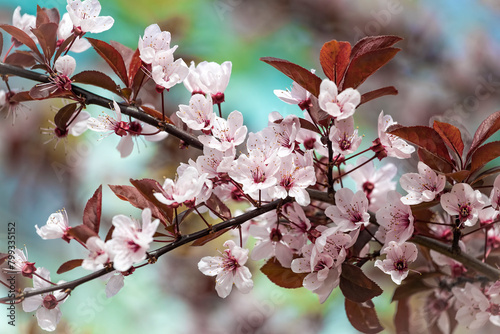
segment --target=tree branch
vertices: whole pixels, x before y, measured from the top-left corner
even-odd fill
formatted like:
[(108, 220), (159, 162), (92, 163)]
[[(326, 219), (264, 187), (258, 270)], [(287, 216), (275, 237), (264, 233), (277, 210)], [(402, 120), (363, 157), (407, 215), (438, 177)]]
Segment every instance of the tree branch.
[[(291, 201), (290, 196), (284, 200), (279, 199), (236, 217), (199, 231), (191, 234), (184, 235), (177, 240), (167, 245), (148, 253), (150, 259), (156, 259), (165, 254), (183, 245), (224, 229), (239, 225), (264, 213), (274, 210), (283, 204)], [(71, 291), (80, 285), (102, 276), (115, 270), (110, 266), (94, 272), (78, 279), (55, 286), (28, 292), (29, 293), (23, 293), (14, 297), (5, 297), (0, 299), (0, 303), (5, 303), (13, 301), (20, 301), (32, 296), (48, 293), (61, 290), (65, 291), (67, 290)]]
[[(203, 149), (203, 145), (197, 138), (169, 123), (164, 123), (142, 111), (138, 107), (122, 103), (118, 103), (122, 113), (135, 118), (143, 122), (156, 127), (182, 140), (187, 144), (201, 150)], [(0, 62), (0, 75), (12, 75), (35, 81), (45, 83), (50, 82), (49, 76), (33, 71)], [(98, 105), (108, 109), (113, 104), (113, 100), (101, 96), (74, 85), (71, 85), (73, 93), (84, 98), (86, 104)]]

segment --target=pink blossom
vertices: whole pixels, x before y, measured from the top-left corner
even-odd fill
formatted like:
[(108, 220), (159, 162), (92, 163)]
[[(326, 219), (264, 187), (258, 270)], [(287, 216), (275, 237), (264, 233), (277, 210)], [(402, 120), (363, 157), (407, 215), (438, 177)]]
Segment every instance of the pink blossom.
[(243, 293), (248, 293), (253, 287), (253, 282), (251, 279), (252, 276), (248, 268), (244, 266), (248, 258), (248, 250), (237, 246), (232, 240), (227, 240), (224, 244), (225, 249), (221, 256), (210, 257), (210, 256), (203, 257), (198, 264), (199, 271), (208, 276), (216, 276), (216, 290), (220, 298), (226, 298), (231, 292), (233, 284)]
[(82, 268), (94, 271), (103, 267), (110, 259), (108, 250), (108, 246), (103, 240), (96, 236), (93, 236), (87, 239), (86, 244), (87, 248), (90, 252), (87, 257), (83, 260), (82, 264)]
[[(287, 89), (288, 90), (274, 90), (274, 94), (281, 100), (286, 103), (291, 104), (295, 104), (299, 106), (303, 110), (310, 108), (311, 100), (311, 93), (305, 89), (296, 82), (295, 81), (292, 83), (292, 87), (291, 91)], [(310, 72), (314, 73), (314, 69)]]
[[(357, 190), (363, 190), (369, 202), (369, 210), (374, 212), (384, 205), (388, 191), (396, 189), (396, 182), (392, 181), (392, 180), (397, 173), (397, 168), (393, 163), (388, 163), (381, 167), (376, 169), (373, 161), (366, 163), (368, 159), (365, 157), (358, 158), (355, 166), (349, 164), (346, 168), (348, 175), (355, 181)], [(363, 166), (351, 172), (350, 171), (356, 167), (363, 165)]]
[(494, 181), (493, 188), (490, 195), (490, 200), (492, 207), (496, 210), (500, 210), (500, 173), (495, 179)]
[(296, 138), (300, 128), (300, 123), (298, 117), (294, 115), (289, 115), (284, 118), (277, 112), (271, 112), (268, 117), (269, 121), (267, 127), (262, 130), (262, 136), (268, 138), (277, 143), (277, 152), (279, 157), (283, 157), (288, 155), (294, 151)]
[(101, 6), (98, 0), (86, 0), (82, 2), (81, 0), (68, 0), (68, 4), (66, 8), (73, 24), (76, 35), (81, 36), (87, 32), (94, 33), (99, 33), (110, 29), (114, 23), (114, 19), (110, 16), (99, 16), (101, 10)]
[(409, 268), (408, 265), (416, 260), (418, 252), (417, 253), (417, 248), (414, 244), (405, 242), (401, 244), (394, 241), (391, 241), (381, 252), (381, 254), (387, 254), (386, 259), (375, 261), (374, 266), (380, 268), (384, 273), (392, 275), (391, 278), (396, 284), (401, 285), (402, 280), (406, 278), (409, 272)]
[(196, 68), (198, 82), (198, 86), (202, 89), (203, 93), (211, 95), (214, 104), (219, 104), (225, 101), (224, 93), (229, 82), (232, 68), (232, 63), (229, 61), (224, 62), (220, 65), (214, 62), (210, 62), (202, 61)]
[[(21, 16), (20, 11), (21, 13), (21, 7), (19, 6), (13, 11), (12, 25), (26, 33), (35, 43), (38, 43), (38, 40), (31, 30), (31, 29), (36, 28), (36, 17), (32, 15), (26, 14), (26, 13)], [(23, 44), (14, 38), (12, 38), (12, 42), (13, 41), (17, 47)]]
[(347, 118), (353, 115), (357, 106), (358, 106), (361, 100), (361, 96), (358, 91), (351, 88), (344, 89), (339, 95), (336, 84), (328, 79), (324, 79), (320, 86), (320, 93), (318, 99), (320, 107), (330, 115), (339, 120)]
[(337, 154), (347, 155), (356, 151), (361, 143), (362, 137), (358, 136), (358, 130), (354, 128), (354, 121), (353, 117), (349, 117), (335, 121), (335, 127), (332, 128), (330, 132), (329, 138), (332, 142), (333, 151)]
[(70, 238), (68, 232), (70, 228), (68, 222), (68, 217), (65, 208), (59, 211), (50, 215), (48, 219), (46, 224), (40, 228), (36, 225), (35, 226), (37, 234), (43, 239), (56, 239), (61, 238), (69, 243)]
[(189, 72), (189, 69), (183, 60), (180, 58), (174, 61), (173, 54), (177, 47), (176, 45), (170, 49), (156, 52), (152, 65), (151, 76), (157, 85), (162, 88), (167, 90), (180, 83), (185, 79)]
[(206, 97), (201, 94), (193, 94), (190, 99), (189, 106), (185, 105), (179, 105), (179, 111), (176, 112), (176, 115), (190, 128), (194, 130), (201, 130), (209, 134), (212, 127), (216, 116), (213, 110), (212, 100), (210, 96)]
[(403, 174), (400, 180), (401, 187), (409, 193), (400, 199), (404, 204), (413, 205), (423, 202), (431, 202), (439, 193), (443, 191), (446, 183), (446, 176), (437, 174), (423, 162), (419, 161), (418, 164), (418, 173), (411, 173)]
[(397, 122), (394, 122), (390, 115), (384, 115), (383, 111), (379, 114), (378, 123), (378, 134), (380, 141), (380, 143), (383, 147), (387, 156), (396, 158), (401, 159), (408, 159), (415, 150), (414, 147), (408, 144), (402, 139), (394, 135), (386, 133), (387, 129), (392, 125), (397, 124)]
[[(36, 311), (36, 316), (38, 324), (43, 330), (50, 331), (54, 331), (61, 318), (62, 314), (58, 306), (66, 301), (68, 294), (60, 290), (55, 292), (41, 294), (29, 297), (23, 300), (22, 305), (23, 311), (28, 312)], [(50, 272), (46, 269), (40, 266), (35, 273), (40, 276), (33, 276), (33, 288), (25, 288), (23, 292), (28, 292), (45, 288), (52, 287), (50, 283)], [(64, 281), (59, 281), (58, 284), (64, 283)]]
[(376, 233), (385, 233), (385, 241), (386, 245), (389, 241), (394, 241), (401, 244), (406, 241), (412, 236), (414, 229), (414, 218), (410, 206), (403, 204), (401, 200), (401, 195), (396, 191), (390, 191), (387, 196), (387, 201), (385, 207), (378, 210), (376, 214), (377, 221), (383, 230), (380, 230)]
[(283, 238), (287, 231), (286, 227), (282, 224), (276, 225), (274, 221), (272, 224), (261, 226), (263, 225), (252, 225), (249, 230), (250, 234), (258, 240), (252, 251), (252, 259), (255, 260), (267, 259), (275, 256), (283, 267), (288, 268), (290, 267), (293, 257), (294, 252), (287, 241), (288, 238)]
[[(447, 256), (437, 252), (433, 250), (430, 250), (430, 255), (432, 259), (438, 266), (442, 267), (443, 272), (453, 277), (461, 277), (467, 270), (465, 266), (461, 263)], [(465, 243), (460, 239), (459, 244), (460, 250), (465, 253), (466, 249)]]
[(10, 274), (21, 274), (25, 277), (32, 278), (34, 273), (37, 269), (34, 262), (29, 262), (27, 258), (28, 258), (28, 253), (26, 247), (26, 256), (21, 249), (16, 248), (13, 253), (14, 254), (9, 255), (8, 263), (8, 267), (3, 269), (4, 272)]
[(202, 174), (206, 173), (208, 178), (212, 178), (223, 177), (226, 173), (230, 172), (232, 166), (234, 162), (234, 153), (230, 150), (224, 152), (211, 148), (205, 146), (203, 149), (203, 155), (198, 157), (196, 161), (196, 167), (201, 175)]
[(213, 123), (212, 136), (206, 135), (201, 135), (197, 138), (205, 145), (223, 152), (227, 150), (235, 150), (235, 147), (240, 144), (245, 140), (247, 132), (247, 127), (243, 125), (243, 117), (241, 113), (235, 110), (229, 114), (227, 120), (216, 116)]
[(440, 201), (443, 208), (450, 216), (458, 216), (460, 223), (466, 226), (472, 226), (477, 222), (479, 210), (483, 208), (486, 204), (487, 200), (486, 196), (483, 196), (478, 190), (474, 190), (469, 184), (463, 183), (456, 183), (450, 192), (442, 195)]
[(459, 324), (471, 329), (477, 329), (481, 327), (489, 320), (490, 316), (488, 309), (490, 307), (490, 303), (488, 299), (480, 289), (467, 281), (464, 288), (454, 287), (452, 288), (452, 292), (456, 299), (455, 305), (457, 308), (457, 312), (455, 317)]
[(142, 225), (137, 221), (129, 217), (122, 215), (113, 216), (112, 223), (115, 228), (112, 234), (112, 239), (107, 242), (108, 246), (108, 251), (113, 261), (113, 265), (116, 270), (125, 271), (129, 269), (134, 264), (143, 261), (146, 257), (146, 251), (150, 248), (150, 244), (153, 240), (153, 236), (159, 224), (158, 218), (151, 222), (152, 217), (150, 208), (145, 208), (142, 213)]
[(138, 48), (140, 53), (140, 57), (143, 62), (147, 64), (151, 64), (155, 58), (156, 53), (161, 51), (165, 51), (170, 49), (171, 36), (170, 32), (166, 31), (161, 31), (160, 27), (156, 24), (152, 24), (145, 28), (144, 37), (139, 37)]
[[(58, 45), (62, 44), (64, 41), (72, 35), (74, 27), (70, 17), (69, 13), (64, 13), (58, 27), (57, 35), (58, 41)], [(76, 38), (72, 43), (70, 51), (78, 53), (84, 52), (92, 46), (86, 39), (80, 38)]]
[(369, 223), (370, 216), (368, 212), (368, 201), (363, 191), (357, 191), (354, 195), (354, 192), (347, 188), (340, 188), (335, 194), (335, 201), (336, 205), (329, 206), (325, 211), (325, 213), (336, 225), (340, 231), (346, 232), (354, 230), (358, 228), (362, 225), (365, 225)]

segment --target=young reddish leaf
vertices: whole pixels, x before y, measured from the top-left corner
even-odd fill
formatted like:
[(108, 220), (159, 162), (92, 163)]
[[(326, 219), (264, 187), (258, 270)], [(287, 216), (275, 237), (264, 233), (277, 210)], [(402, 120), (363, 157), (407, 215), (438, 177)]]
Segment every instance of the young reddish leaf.
[(88, 70), (75, 74), (71, 79), (72, 82), (93, 85), (110, 91), (116, 94), (119, 92), (119, 88), (113, 80), (107, 75), (102, 72), (93, 70)]
[(469, 159), (478, 147), (492, 135), (500, 129), (500, 111), (497, 111), (488, 117), (483, 121), (475, 132), (471, 146), (467, 155), (467, 162)]
[(408, 300), (404, 299), (406, 300), (402, 300), (398, 301), (397, 306), (396, 312), (394, 316), (394, 322), (396, 329), (396, 333), (401, 334), (406, 333), (410, 333), (409, 322), (410, 316), (410, 310), (408, 302)]
[(207, 207), (214, 211), (227, 220), (232, 218), (231, 210), (222, 202), (218, 196), (213, 193), (212, 194), (206, 203)]
[(367, 102), (383, 96), (390, 95), (397, 95), (398, 93), (397, 89), (393, 86), (388, 86), (382, 88), (365, 93), (361, 96), (361, 101), (359, 105), (357, 106), (359, 106)]
[(418, 147), (417, 151), (420, 161), (424, 162), (427, 165), (432, 169), (445, 173), (450, 173), (453, 171), (453, 167), (447, 162), (446, 162), (440, 158), (426, 150), (419, 148)]
[(351, 59), (358, 57), (363, 54), (373, 51), (387, 48), (392, 46), (397, 42), (402, 40), (402, 38), (398, 36), (388, 35), (382, 36), (369, 36), (362, 39), (357, 42), (352, 49), (351, 54)]
[(83, 224), (91, 229), (98, 234), (100, 225), (101, 214), (102, 200), (102, 184), (97, 189), (93, 195), (88, 201), (85, 207), (83, 215)]
[(472, 182), (471, 183), (470, 182), (471, 186), (483, 179), (491, 175), (495, 175), (499, 173), (500, 173), (500, 166), (496, 166), (498, 167), (493, 167), (482, 172), (474, 178)]
[(77, 106), (77, 103), (72, 103), (64, 106), (58, 111), (54, 118), (54, 122), (58, 128), (65, 129), (66, 129), (67, 125), (68, 122), (76, 110)]
[(74, 227), (73, 227), (68, 230), (68, 235), (72, 237), (78, 241), (84, 244), (86, 243), (87, 239), (93, 236), (98, 236), (97, 233), (87, 226), (82, 224), (79, 225)]
[(354, 328), (364, 333), (378, 333), (385, 329), (381, 326), (376, 313), (373, 302), (369, 301), (364, 303), (357, 303), (345, 298), (345, 308), (347, 317)]
[(290, 289), (299, 288), (303, 286), (303, 281), (307, 274), (305, 273), (297, 273), (293, 272), (290, 268), (286, 268), (282, 267), (278, 260), (274, 257), (272, 257), (262, 266), (260, 270), (268, 277), (270, 281), (281, 287)]
[(192, 246), (200, 246), (204, 245), (210, 241), (211, 241), (217, 238), (225, 233), (231, 229), (232, 228), (227, 228), (218, 231), (214, 233), (210, 233), (210, 234), (206, 236), (196, 240), (192, 243)]
[(72, 34), (62, 43), (61, 43), (57, 49), (57, 50), (54, 57), (54, 62), (58, 59), (61, 54), (72, 44), (76, 37), (74, 34)]
[(31, 37), (19, 28), (10, 25), (4, 24), (0, 24), (0, 28), (1, 28), (13, 37), (18, 41), (25, 45), (33, 51), (38, 57), (38, 59), (41, 63), (43, 58), (35, 43)]
[(58, 268), (57, 273), (57, 274), (61, 274), (69, 271), (82, 265), (83, 259), (73, 259), (75, 260), (70, 260), (64, 263)]
[(343, 263), (339, 286), (342, 292), (346, 298), (359, 303), (365, 302), (383, 293), (383, 290), (378, 285), (366, 276), (360, 268), (354, 265), (346, 263)]
[(107, 43), (103, 41), (87, 37), (87, 39), (91, 44), (99, 55), (104, 59), (126, 86), (128, 86), (127, 72), (125, 64), (122, 56), (114, 47)]
[(450, 178), (454, 180), (456, 182), (460, 183), (462, 182), (471, 174), (470, 171), (466, 170), (462, 170), (460, 171), (459, 171), (451, 173), (446, 173), (445, 176)]
[(390, 133), (412, 143), (434, 155), (438, 158), (449, 164), (453, 167), (453, 163), (450, 157), (446, 146), (444, 142), (439, 135), (435, 130), (429, 127), (425, 126), (413, 126), (409, 127), (401, 127), (397, 129), (390, 131)]
[(500, 141), (496, 141), (494, 142), (486, 143), (475, 150), (471, 157), (471, 165), (470, 172), (472, 173), (480, 169), (486, 164), (492, 160), (500, 156)]
[(43, 24), (52, 22), (53, 23), (59, 24), (60, 20), (60, 16), (58, 10), (55, 8), (47, 9), (49, 8), (42, 8), (38, 5), (37, 5), (36, 26), (36, 28), (38, 28)]
[(58, 25), (55, 23), (44, 23), (39, 27), (32, 30), (33, 34), (37, 37), (40, 45), (42, 49), (44, 55), (47, 60), (51, 59), (55, 51), (57, 42), (57, 33)]
[(16, 102), (20, 102), (18, 103), (29, 101), (33, 101), (33, 98), (30, 96), (28, 91), (23, 91), (17, 93), (10, 98), (11, 101)]
[(33, 65), (37, 63), (33, 55), (29, 52), (21, 52), (17, 50), (13, 53), (9, 54), (5, 60), (5, 63), (8, 64), (25, 68), (33, 66)]
[(281, 72), (286, 75), (312, 94), (318, 98), (319, 93), (319, 89), (322, 81), (319, 77), (312, 73), (308, 70), (298, 65), (282, 59), (271, 57), (263, 57), (259, 60), (263, 61), (279, 70)]
[(2, 54), (3, 46), (3, 35), (0, 31), (0, 55)]
[(306, 119), (302, 118), (299, 118), (300, 126), (302, 129), (306, 129), (309, 130), (313, 132), (320, 133), (317, 127)]
[(374, 73), (394, 57), (401, 49), (390, 47), (392, 48), (379, 49), (362, 54), (353, 59), (349, 65), (342, 85), (342, 89), (351, 88), (355, 89)]
[(107, 241), (112, 239), (112, 235), (115, 228), (114, 224), (113, 226), (112, 224), (111, 226), (107, 233), (104, 241), (107, 242)]
[(129, 68), (130, 64), (130, 63), (135, 52), (135, 51), (128, 47), (118, 42), (114, 41), (110, 41), (110, 45), (118, 51), (122, 57), (126, 68)]
[(456, 152), (459, 157), (462, 157), (464, 146), (461, 136), (460, 130), (456, 127), (450, 124), (438, 121), (434, 121), (433, 126), (434, 130), (440, 135), (446, 145)]
[(138, 48), (134, 53), (131, 59), (128, 69), (128, 74), (129, 86), (127, 87), (131, 88), (133, 87), (135, 82), (135, 78), (138, 72), (139, 72), (142, 65), (142, 61), (140, 58), (140, 53)]
[[(162, 120), (163, 116), (162, 113), (156, 110), (143, 105), (141, 105), (141, 109), (147, 114), (159, 120)], [(165, 116), (165, 122), (167, 123), (174, 124), (169, 118)]]
[(345, 73), (345, 71), (349, 63), (350, 59), (351, 47), (350, 43), (341, 41), (331, 40), (333, 41), (326, 42), (321, 49), (319, 58), (322, 67), (325, 74), (331, 81), (335, 82), (337, 86), (339, 86)]

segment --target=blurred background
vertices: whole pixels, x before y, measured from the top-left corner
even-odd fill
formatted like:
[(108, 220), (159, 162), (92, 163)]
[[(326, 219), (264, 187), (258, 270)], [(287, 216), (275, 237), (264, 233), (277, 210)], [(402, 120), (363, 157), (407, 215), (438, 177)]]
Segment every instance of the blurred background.
[[(361, 93), (394, 84), (400, 95), (384, 97), (363, 105), (356, 113), (356, 124), (365, 136), (365, 148), (375, 139), (377, 117), (381, 110), (403, 125), (428, 125), (430, 119), (445, 120), (473, 133), (481, 121), (500, 107), (500, 64), (499, 60), (500, 24), (500, 3), (493, 0), (350, 1), (304, 0), (249, 1), (245, 0), (176, 1), (170, 0), (102, 0), (102, 15), (112, 15), (116, 23), (109, 31), (90, 37), (117, 41), (134, 49), (147, 26), (155, 22), (172, 33), (172, 45), (180, 45), (175, 55), (188, 60), (221, 62), (230, 60), (234, 66), (222, 111), (226, 115), (234, 109), (242, 112), (250, 132), (266, 127), (269, 112), (278, 111), (283, 115), (301, 113), (298, 107), (284, 104), (273, 94), (273, 90), (290, 88), (291, 80), (258, 59), (264, 56), (283, 58), (309, 69), (315, 68), (319, 76), (324, 77), (318, 58), (322, 44), (332, 39), (354, 42), (368, 35), (393, 34), (405, 38), (395, 46), (403, 49), (390, 63), (360, 86)], [(27, 245), (30, 260), (51, 270), (53, 280), (72, 280), (88, 273), (79, 268), (62, 275), (54, 274), (61, 262), (86, 256), (86, 251), (74, 241), (68, 245), (60, 240), (42, 241), (35, 232), (34, 225), (43, 226), (51, 213), (66, 207), (71, 225), (80, 224), (84, 205), (99, 185), (104, 184), (102, 231), (107, 230), (114, 215), (124, 214), (139, 218), (140, 211), (116, 198), (106, 184), (129, 184), (129, 179), (173, 177), (179, 161), (185, 162), (199, 153), (194, 150), (178, 150), (178, 140), (169, 138), (157, 144), (139, 140), (131, 156), (121, 160), (116, 147), (119, 139), (113, 136), (103, 139), (97, 134), (89, 132), (56, 145), (39, 129), (49, 127), (55, 111), (51, 104), (61, 107), (63, 102), (55, 100), (48, 103), (26, 103), (19, 112), (14, 125), (3, 109), (0, 120), (0, 252), (6, 252), (7, 222), (16, 222), (16, 241), (19, 248)], [(156, 265), (140, 269), (126, 279), (124, 289), (112, 299), (105, 299), (104, 282), (96, 281), (80, 286), (62, 306), (63, 317), (57, 329), (57, 333), (247, 333), (357, 333), (347, 321), (343, 307), (343, 299), (336, 290), (324, 305), (319, 305), (316, 296), (304, 289), (286, 290), (273, 285), (258, 270), (262, 263), (250, 263), (255, 279), (255, 289), (246, 296), (234, 290), (226, 300), (219, 299), (214, 291), (215, 278), (204, 276), (197, 268), (198, 259), (206, 255), (216, 255), (226, 237), (201, 247), (185, 247), (162, 257)], [(58, 8), (62, 16), (67, 1), (0, 0), (0, 23), (12, 24), (12, 12), (19, 4), (23, 13), (36, 14), (36, 5)], [(393, 332), (392, 281), (375, 270), (367, 274), (388, 290), (375, 300), (382, 323), (388, 333)], [(34, 314), (24, 314), (19, 306), (15, 328), (9, 327), (1, 310), (0, 333), (40, 333)], [(82, 54), (73, 54), (77, 60), (77, 70), (96, 69), (109, 73), (107, 65), (90, 49)], [(188, 104), (189, 94), (181, 84), (166, 93), (167, 114), (175, 113), (179, 104)], [(21, 90), (29, 90), (33, 82), (12, 79), (8, 82)], [(88, 111), (96, 117), (103, 109), (89, 106)], [(9, 37), (3, 31), (5, 52), (10, 45)], [(31, 286), (31, 282), (19, 278), (20, 287)], [(416, 171), (411, 161), (399, 165)], [(111, 97), (108, 93), (92, 87), (93, 91)], [(5, 289), (0, 289), (0, 296), (6, 296)]]

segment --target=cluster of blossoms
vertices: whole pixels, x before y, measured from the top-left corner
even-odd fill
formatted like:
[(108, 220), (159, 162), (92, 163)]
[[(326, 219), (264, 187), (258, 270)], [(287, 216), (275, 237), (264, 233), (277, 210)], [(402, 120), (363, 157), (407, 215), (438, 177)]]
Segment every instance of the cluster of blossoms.
[[(140, 136), (152, 141), (164, 139), (167, 134), (147, 122), (122, 118), (123, 109), (134, 105), (143, 81), (154, 80), (156, 92), (161, 95), (181, 82), (191, 94), (189, 103), (180, 105), (174, 115), (155, 114), (158, 127), (170, 122), (196, 140), (204, 151), (196, 158), (178, 166), (175, 178), (166, 178), (162, 186), (154, 180), (133, 183), (135, 187), (111, 189), (121, 198), (142, 209), (141, 222), (123, 215), (115, 215), (111, 221), (113, 230), (103, 240), (99, 235), (101, 194), (97, 192), (87, 205), (82, 225), (70, 226), (65, 210), (53, 213), (43, 227), (34, 226), (42, 239), (77, 240), (89, 253), (79, 264), (85, 269), (105, 272), (107, 297), (115, 295), (124, 284), (124, 278), (145, 262), (154, 263), (157, 258), (150, 251), (152, 242), (174, 242), (186, 237), (180, 231), (180, 222), (192, 213), (197, 213), (208, 226), (207, 235), (213, 231), (203, 212), (226, 222), (233, 218), (225, 203), (247, 201), (247, 215), (275, 202), (273, 208), (239, 223), (239, 241), (226, 240), (220, 256), (205, 256), (197, 265), (202, 274), (216, 277), (215, 289), (221, 298), (227, 297), (234, 286), (246, 294), (253, 288), (252, 274), (246, 265), (249, 257), (256, 261), (261, 260), (301, 279), (303, 287), (317, 294), (320, 302), (325, 302), (335, 288), (342, 285), (344, 270), (371, 262), (398, 285), (402, 285), (412, 272), (428, 272), (440, 277), (428, 297), (432, 318), (443, 332), (449, 332), (448, 309), (455, 308), (457, 322), (474, 330), (488, 321), (500, 327), (500, 281), (476, 279), (462, 263), (435, 251), (428, 252), (437, 272), (416, 263), (419, 252), (414, 238), (421, 236), (451, 244), (452, 253), (479, 251), (474, 232), (484, 231), (483, 261), (500, 245), (500, 175), (496, 177), (488, 195), (472, 187), (476, 170), (463, 161), (463, 146), (458, 129), (456, 136), (445, 137), (440, 151), (432, 151), (438, 144), (429, 145), (405, 136), (420, 147), (417, 172), (403, 174), (399, 180), (403, 195), (396, 190), (397, 167), (394, 163), (375, 164), (385, 158), (408, 159), (416, 149), (394, 133), (403, 128), (381, 111), (378, 118), (378, 136), (366, 150), (359, 152), (362, 138), (355, 125), (356, 110), (368, 98), (356, 89), (366, 78), (354, 80), (346, 74), (343, 81), (331, 75), (326, 64), (321, 63), (328, 78), (321, 79), (312, 71), (301, 69), (290, 90), (275, 90), (276, 96), (286, 103), (296, 105), (304, 112), (302, 117), (271, 112), (265, 129), (249, 133), (240, 112), (235, 110), (223, 117), (222, 108), (232, 69), (232, 63), (199, 62), (188, 65), (180, 58), (173, 58), (178, 45), (171, 47), (171, 35), (155, 24), (148, 26), (138, 42), (135, 62), (123, 63), (126, 73), (117, 72), (132, 93), (116, 93), (125, 101), (120, 104), (114, 101), (109, 106), (114, 115), (91, 116), (83, 110), (85, 102), (72, 93), (73, 84), (90, 74), (74, 75), (76, 60), (62, 51), (82, 52), (91, 46), (82, 36), (105, 31), (113, 25), (113, 18), (99, 16), (101, 7), (97, 0), (68, 0), (67, 11), (59, 22), (57, 33), (58, 46), (65, 45), (51, 66), (47, 66), (48, 80), (29, 91), (31, 98), (68, 97), (77, 102), (61, 108), (50, 131), (56, 139), (81, 134), (87, 129), (121, 137), (117, 148), (123, 158), (131, 154), (135, 140)], [(9, 271), (33, 279), (33, 288), (26, 288), (23, 310), (36, 312), (39, 325), (46, 330), (54, 330), (61, 317), (59, 306), (70, 294), (64, 289), (30, 295), (38, 290), (53, 286), (48, 270), (34, 267), (22, 250), (15, 250)], [(13, 26), (22, 31), (22, 42), (13, 37), (12, 46), (18, 47), (26, 43), (24, 33), (36, 43), (42, 43), (33, 32), (38, 18), (20, 12), (19, 8), (14, 11)], [(0, 92), (0, 105), (11, 105), (12, 92)], [(382, 43), (375, 42), (371, 47), (397, 43), (398, 38), (390, 37)], [(488, 133), (485, 129), (473, 147), (477, 149)], [(371, 48), (357, 45), (351, 50), (359, 54)], [(445, 145), (453, 148), (457, 158), (452, 160)], [(361, 273), (358, 279), (375, 283)], [(156, 236), (171, 237), (169, 241), (157, 240)], [(318, 85), (314, 86), (302, 78), (308, 77)], [(436, 160), (451, 168), (442, 170)], [(144, 111), (156, 107), (140, 105)], [(471, 162), (472, 150), (464, 160)], [(145, 76), (135, 81), (137, 72)], [(248, 240), (255, 240), (255, 245), (248, 245)], [(166, 231), (157, 232), (161, 225)]]

